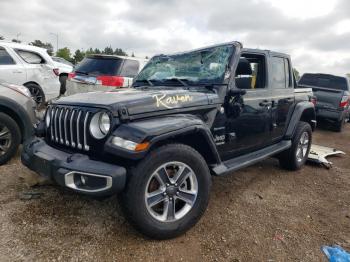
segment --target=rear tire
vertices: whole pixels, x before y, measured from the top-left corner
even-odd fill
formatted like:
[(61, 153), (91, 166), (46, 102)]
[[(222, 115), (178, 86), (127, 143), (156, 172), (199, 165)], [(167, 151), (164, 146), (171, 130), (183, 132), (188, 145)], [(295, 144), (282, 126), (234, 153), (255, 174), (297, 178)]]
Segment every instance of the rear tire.
[(33, 98), (36, 103), (38, 108), (40, 108), (44, 106), (46, 101), (45, 100), (45, 95), (43, 91), (39, 85), (32, 83), (31, 83), (24, 85), (27, 87), (31, 94)]
[(344, 127), (346, 123), (346, 119), (344, 117), (343, 119), (335, 123), (335, 131), (338, 132), (342, 132)]
[(16, 122), (9, 116), (3, 113), (0, 113), (0, 165), (2, 165), (9, 161), (16, 153), (21, 141), (21, 134), (20, 129)]
[(309, 123), (303, 122), (300, 121), (297, 126), (294, 136), (292, 139), (292, 146), (287, 150), (283, 152), (279, 155), (279, 162), (281, 167), (290, 170), (297, 170), (301, 168), (305, 163), (308, 157), (310, 149), (312, 142), (312, 129)]
[(182, 234), (195, 225), (204, 213), (208, 204), (211, 185), (211, 176), (207, 164), (201, 155), (195, 150), (187, 145), (179, 144), (169, 144), (154, 150), (134, 168), (131, 170), (130, 177), (125, 190), (120, 196), (121, 204), (127, 218), (135, 227), (139, 231), (143, 234), (151, 238), (158, 239), (166, 239), (173, 238)]

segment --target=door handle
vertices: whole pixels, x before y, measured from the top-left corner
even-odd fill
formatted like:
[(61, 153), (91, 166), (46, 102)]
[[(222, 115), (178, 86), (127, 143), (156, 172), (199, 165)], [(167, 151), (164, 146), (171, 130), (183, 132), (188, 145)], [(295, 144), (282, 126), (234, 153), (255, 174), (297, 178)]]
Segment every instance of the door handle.
[(19, 70), (13, 70), (13, 73), (23, 73), (23, 71)]
[(267, 100), (265, 100), (261, 102), (260, 101), (259, 106), (263, 107), (267, 107), (272, 105), (272, 102)]

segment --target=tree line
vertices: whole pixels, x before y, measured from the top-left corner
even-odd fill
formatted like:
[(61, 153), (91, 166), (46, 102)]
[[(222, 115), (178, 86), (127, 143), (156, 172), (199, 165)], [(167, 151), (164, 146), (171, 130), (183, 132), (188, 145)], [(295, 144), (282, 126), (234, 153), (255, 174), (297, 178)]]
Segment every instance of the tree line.
[[(94, 54), (117, 55), (124, 56), (128, 56), (128, 55), (125, 51), (120, 48), (117, 48), (113, 49), (112, 46), (108, 46), (103, 49), (95, 48), (90, 47), (90, 48), (86, 50), (78, 49), (73, 53), (68, 47), (59, 48), (55, 54), (53, 46), (50, 42), (44, 42), (40, 40), (35, 40), (31, 42), (28, 44), (35, 46), (43, 48), (45, 48), (50, 56), (56, 55), (55, 56), (63, 58), (68, 61), (74, 64), (76, 64), (80, 62), (86, 55)], [(11, 42), (21, 43), (21, 41), (17, 39), (12, 39)], [(5, 40), (5, 38), (4, 37), (0, 35), (0, 40)], [(136, 56), (132, 52), (131, 57), (132, 57)]]

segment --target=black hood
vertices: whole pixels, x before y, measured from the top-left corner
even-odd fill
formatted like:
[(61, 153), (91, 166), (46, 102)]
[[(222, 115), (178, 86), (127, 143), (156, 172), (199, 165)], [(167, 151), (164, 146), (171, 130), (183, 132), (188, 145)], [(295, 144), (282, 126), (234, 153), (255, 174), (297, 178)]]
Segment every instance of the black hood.
[(175, 109), (201, 106), (205, 106), (214, 102), (211, 102), (217, 100), (217, 95), (213, 93), (193, 91), (181, 89), (175, 89), (171, 90), (167, 89), (163, 90), (155, 90), (149, 89), (145, 90), (132, 88), (130, 89), (122, 89), (114, 91), (104, 92), (94, 92), (77, 94), (59, 99), (55, 103), (59, 104), (83, 106), (100, 107), (108, 108), (113, 111), (115, 111), (122, 107), (127, 109), (129, 115), (133, 115), (145, 113)]

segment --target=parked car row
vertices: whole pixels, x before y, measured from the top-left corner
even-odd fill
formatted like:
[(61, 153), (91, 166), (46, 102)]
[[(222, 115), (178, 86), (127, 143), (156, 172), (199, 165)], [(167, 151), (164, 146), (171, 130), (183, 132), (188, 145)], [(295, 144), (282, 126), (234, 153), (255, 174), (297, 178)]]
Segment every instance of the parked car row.
[[(3, 47), (2, 61), (12, 61), (14, 54), (27, 71), (31, 64), (41, 68), (49, 68), (55, 75), (56, 84), (60, 74), (68, 74), (66, 86), (58, 85), (55, 91), (66, 95), (50, 102), (42, 119), (37, 123), (34, 112), (34, 103), (30, 97), (33, 93), (26, 82), (21, 86), (6, 84), (0, 85), (0, 164), (8, 160), (21, 142), (25, 141), (21, 157), (23, 164), (32, 170), (75, 192), (95, 196), (104, 197), (117, 194), (127, 217), (140, 232), (152, 238), (163, 239), (176, 237), (195, 225), (205, 211), (209, 198), (212, 175), (223, 176), (269, 157), (276, 157), (283, 169), (298, 170), (305, 164), (310, 150), (317, 114), (340, 121), (348, 119), (349, 103), (349, 83), (343, 79), (322, 75), (304, 75), (298, 85), (293, 74), (292, 62), (289, 55), (266, 50), (246, 49), (238, 42), (230, 42), (181, 53), (155, 56), (150, 60), (119, 56), (89, 55), (77, 65), (73, 72), (65, 72), (52, 58), (40, 53), (36, 48), (28, 51), (19, 46)], [(43, 90), (40, 101), (34, 96), (36, 103), (47, 101), (47, 95)], [(18, 115), (28, 111), (27, 116)]]

